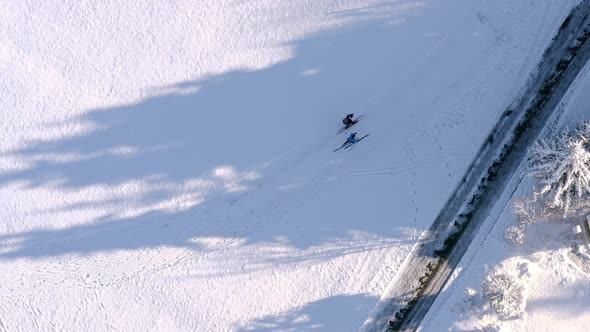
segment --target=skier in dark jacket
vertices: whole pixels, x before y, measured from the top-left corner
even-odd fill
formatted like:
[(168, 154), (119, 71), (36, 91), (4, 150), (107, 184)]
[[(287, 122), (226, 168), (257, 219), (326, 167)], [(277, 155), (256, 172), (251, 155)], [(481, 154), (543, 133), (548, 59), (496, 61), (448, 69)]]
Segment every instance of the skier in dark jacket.
[(348, 114), (342, 121), (345, 126), (345, 129), (347, 129), (351, 126), (357, 123), (358, 120), (354, 120), (352, 119), (354, 114), (352, 113), (350, 114)]

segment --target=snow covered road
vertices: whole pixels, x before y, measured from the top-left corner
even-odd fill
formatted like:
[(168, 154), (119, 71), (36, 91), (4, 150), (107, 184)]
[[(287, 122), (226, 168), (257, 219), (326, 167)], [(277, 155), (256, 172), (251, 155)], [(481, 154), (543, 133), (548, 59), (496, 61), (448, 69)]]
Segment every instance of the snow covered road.
[(474, 161), (470, 169), (435, 221), (426, 237), (422, 240), (406, 263), (394, 287), (378, 311), (365, 325), (367, 330), (382, 330), (388, 318), (395, 313), (399, 315), (394, 321), (397, 330), (412, 331), (416, 329), (468, 248), (483, 222), (487, 221), (490, 212), (525, 158), (528, 148), (547, 125), (556, 120), (557, 106), (590, 58), (590, 45), (587, 41), (590, 36), (590, 2), (585, 1), (566, 18), (538, 70), (537, 74), (531, 79), (524, 92), (507, 110)]

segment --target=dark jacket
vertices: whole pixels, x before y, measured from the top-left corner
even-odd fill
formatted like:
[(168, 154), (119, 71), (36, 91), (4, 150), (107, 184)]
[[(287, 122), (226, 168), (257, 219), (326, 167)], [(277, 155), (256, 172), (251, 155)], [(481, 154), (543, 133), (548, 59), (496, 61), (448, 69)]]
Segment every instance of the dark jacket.
[(353, 114), (348, 114), (342, 121), (344, 125), (348, 125), (354, 123), (353, 119), (352, 121)]

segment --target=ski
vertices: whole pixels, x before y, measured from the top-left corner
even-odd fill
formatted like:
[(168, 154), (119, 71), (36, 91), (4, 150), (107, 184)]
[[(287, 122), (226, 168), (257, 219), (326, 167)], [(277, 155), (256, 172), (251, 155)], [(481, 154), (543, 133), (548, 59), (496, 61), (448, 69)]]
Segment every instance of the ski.
[(369, 136), (371, 134), (367, 134), (363, 136), (357, 140), (358, 141), (353, 144), (350, 144), (344, 147), (344, 149), (348, 149), (348, 148), (353, 146), (355, 144), (359, 142), (363, 139)]

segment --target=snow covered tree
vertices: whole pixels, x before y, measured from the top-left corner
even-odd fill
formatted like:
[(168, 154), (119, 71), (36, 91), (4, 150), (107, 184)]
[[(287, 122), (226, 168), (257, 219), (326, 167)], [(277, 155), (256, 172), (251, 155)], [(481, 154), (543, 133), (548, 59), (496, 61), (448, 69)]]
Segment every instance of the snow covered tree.
[(537, 200), (527, 200), (522, 198), (520, 199), (516, 199), (513, 204), (512, 209), (517, 221), (521, 224), (525, 225), (534, 223), (537, 219), (539, 209)]
[(483, 293), (485, 297), (490, 303), (500, 318), (505, 319), (513, 318), (519, 316), (524, 312), (528, 298), (525, 286), (520, 279), (513, 275), (505, 272), (500, 271), (489, 274), (484, 281), (482, 288)]
[(542, 186), (538, 194), (546, 199), (547, 206), (551, 208), (561, 208), (566, 212), (575, 200), (590, 192), (590, 153), (588, 149), (590, 134), (590, 123), (586, 122), (573, 131), (567, 130), (551, 137), (546, 140), (540, 140), (530, 149), (529, 168), (528, 173), (537, 179)]
[(511, 244), (516, 246), (521, 245), (524, 243), (525, 235), (525, 225), (521, 224), (522, 225), (515, 225), (508, 227), (505, 233), (505, 239)]
[(484, 332), (499, 332), (501, 331), (501, 327), (495, 322), (491, 322), (479, 328), (479, 331)]
[(475, 304), (475, 302), (477, 302), (476, 298), (478, 297), (477, 291), (473, 288), (467, 287), (465, 291), (465, 296), (456, 304), (455, 308), (459, 313), (464, 314), (468, 313), (472, 311)]

